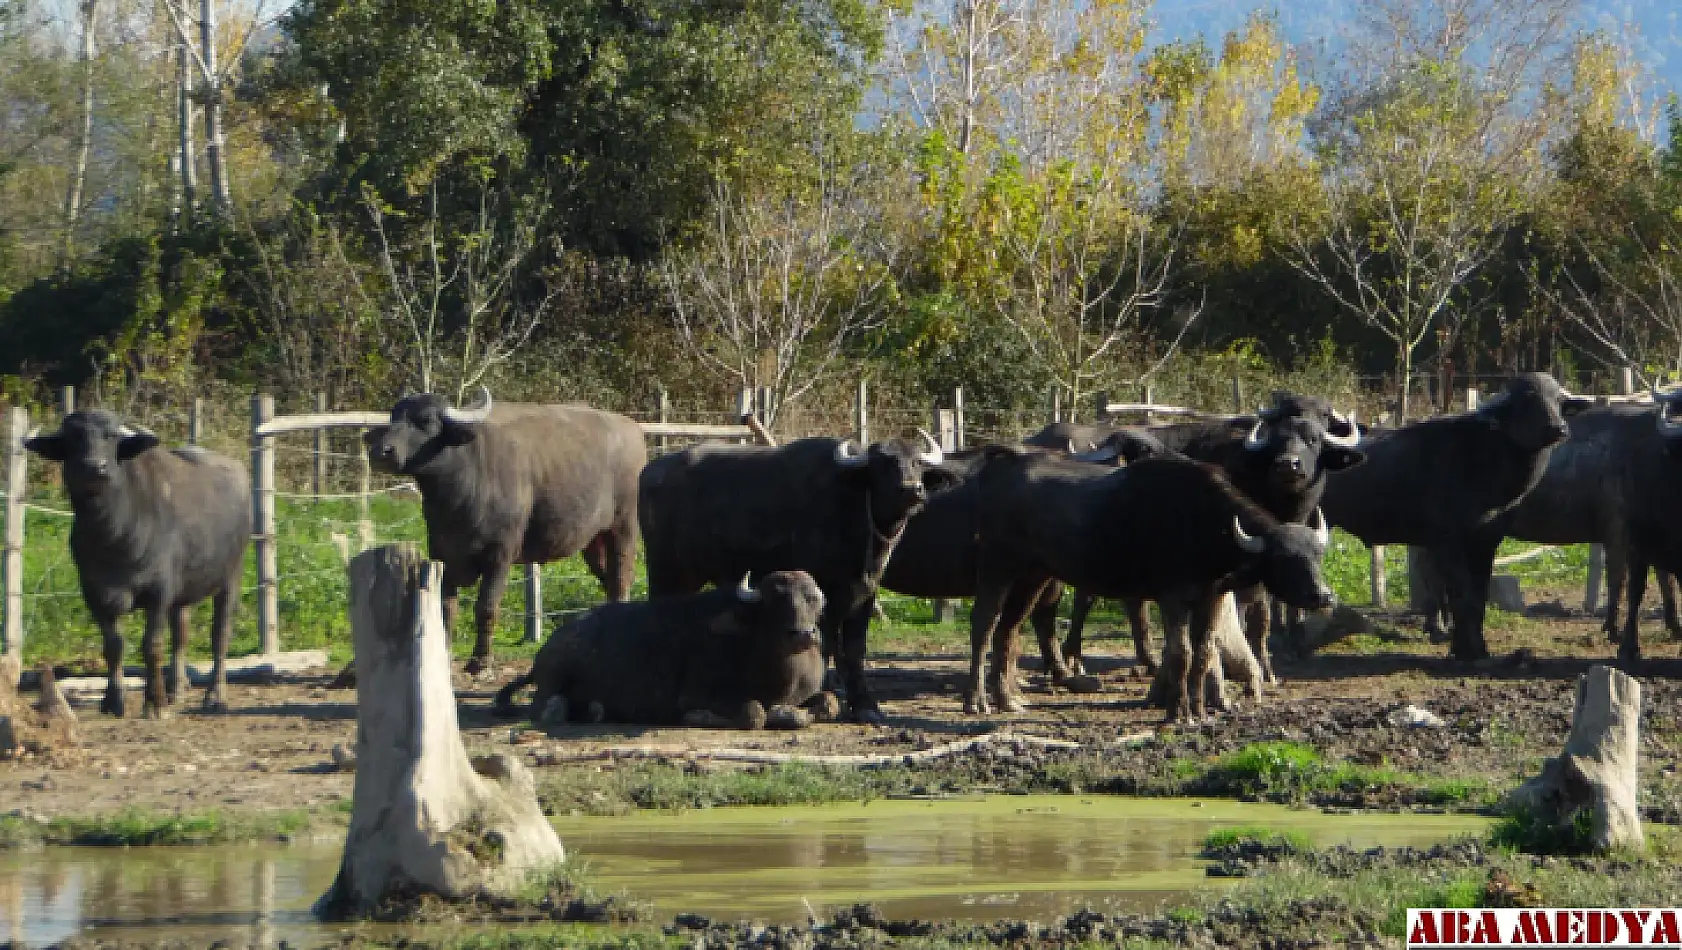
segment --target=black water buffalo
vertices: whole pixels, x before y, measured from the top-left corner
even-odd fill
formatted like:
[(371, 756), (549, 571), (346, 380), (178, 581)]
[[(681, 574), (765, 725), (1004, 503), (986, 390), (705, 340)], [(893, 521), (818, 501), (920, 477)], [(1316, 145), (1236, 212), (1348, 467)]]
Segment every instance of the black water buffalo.
[(1331, 477), (1321, 502), (1329, 520), (1369, 544), (1406, 544), (1424, 547), (1439, 566), (1455, 620), (1451, 654), (1461, 660), (1476, 660), (1489, 656), (1482, 629), (1487, 588), (1495, 552), (1503, 535), (1503, 517), (1539, 483), (1555, 447), (1570, 434), (1565, 419), (1593, 404), (1591, 399), (1571, 396), (1546, 374), (1526, 373), (1510, 379), (1504, 390), (1474, 412), (1415, 423), (1397, 429), (1371, 433), (1365, 443), (1367, 464)]
[[(248, 475), (235, 461), (195, 447), (160, 450), (158, 436), (137, 426), (124, 425), (114, 414), (99, 410), (71, 413), (56, 433), (29, 437), (24, 446), (44, 458), (59, 462), (74, 514), (69, 542), (85, 601), (102, 633), (110, 680), (100, 710), (121, 717), (125, 710), (123, 675), (124, 640), (117, 623), (134, 608), (146, 612), (143, 648), (146, 669), (143, 714), (157, 719), (187, 685), (185, 661), (190, 607), (209, 597), (213, 602), (212, 642), (214, 669), (203, 703), (205, 710), (225, 711), (225, 657), (240, 587), (244, 552), (251, 533), (251, 499)], [(166, 685), (159, 642), (166, 617), (172, 632), (172, 660)]]
[(480, 407), (457, 410), (433, 394), (406, 396), (392, 408), (390, 425), (370, 429), (364, 437), (371, 463), (382, 471), (414, 477), (422, 498), (430, 557), (443, 563), (443, 609), (446, 628), (453, 630), (459, 588), (481, 581), (475, 612), (477, 635), (468, 671), (477, 674), (491, 662), (493, 632), (511, 567), (516, 563), (544, 563), (582, 552), (588, 568), (601, 582), (610, 601), (625, 600), (633, 583), (637, 518), (637, 476), (648, 456), (640, 426), (628, 417), (574, 405), (493, 404), (490, 392), (483, 389)]
[[(1170, 718), (1203, 712), (1203, 689), (1186, 690), (1187, 681), (1204, 683), (1211, 663), (1210, 625), (1222, 594), (1260, 582), (1285, 602), (1305, 607), (1328, 607), (1333, 599), (1319, 572), (1327, 535), (1322, 521), (1315, 528), (1281, 523), (1241, 495), (1218, 468), (1178, 456), (1143, 459), (1122, 469), (1107, 469), (1077, 461), (989, 446), (978, 475), (980, 508), (977, 591), (971, 618), (972, 655), (965, 710), (987, 712), (989, 695), (1006, 706), (1014, 705), (1015, 630), (1044, 587), (1054, 579), (1096, 596), (1148, 598), (1160, 604), (1172, 637), (1190, 636), (1189, 645), (1174, 656), (1193, 660), (1170, 673), (1179, 690), (1167, 699)], [(990, 637), (993, 661), (986, 692), (982, 685), (982, 660)]]
[[(1159, 426), (1144, 430), (1165, 449), (1220, 466), (1237, 489), (1278, 520), (1303, 524), (1318, 505), (1328, 474), (1360, 465), (1365, 456), (1357, 447), (1361, 432), (1353, 416), (1345, 416), (1323, 398), (1276, 391), (1273, 404), (1253, 416)], [(1267, 683), (1275, 681), (1267, 648), (1268, 610), (1260, 587), (1234, 591), (1239, 611), (1244, 616), (1247, 635)], [(1077, 590), (1069, 634), (1061, 650), (1071, 670), (1081, 670), (1082, 630), (1094, 597)], [(1124, 601), (1138, 658), (1149, 670), (1155, 667), (1150, 651), (1144, 602), (1134, 597)]]
[[(1675, 486), (1682, 482), (1682, 423), (1671, 420), (1682, 394), (1654, 391), (1654, 406), (1617, 406), (1587, 410), (1569, 419), (1570, 436), (1553, 449), (1541, 480), (1500, 521), (1505, 536), (1547, 544), (1602, 543), (1607, 555), (1608, 604), (1604, 628), (1620, 645), (1620, 659), (1631, 662), (1640, 659), (1639, 609), (1650, 566), (1667, 573), (1682, 568), (1682, 507), (1674, 498)], [(1627, 585), (1628, 610), (1620, 638), (1618, 621), (1619, 585)], [(1428, 627), (1433, 627), (1441, 606), (1431, 611)], [(1427, 570), (1438, 569), (1428, 558)], [(1431, 592), (1442, 598), (1441, 587)]]
[(950, 487), (955, 481), (936, 442), (924, 432), (925, 450), (896, 439), (872, 444), (861, 453), (849, 441), (811, 437), (776, 447), (703, 444), (655, 459), (641, 473), (639, 508), (651, 598), (692, 593), (707, 584), (729, 585), (746, 572), (758, 577), (777, 570), (803, 570), (813, 576), (827, 600), (820, 624), (826, 657), (834, 657), (854, 720), (877, 723), (884, 721), (864, 677), (866, 637), (880, 576), (908, 519), (923, 506), (931, 493)]
[(658, 600), (607, 604), (560, 625), (535, 657), (531, 671), (502, 688), (495, 701), (499, 713), (512, 713), (512, 697), (526, 685), (536, 684), (531, 713), (548, 721), (608, 721), (662, 725), (799, 728), (809, 723), (811, 715), (798, 707), (811, 704), (826, 716), (834, 713), (834, 697), (821, 691), (825, 665), (816, 628), (825, 598), (809, 574), (795, 571), (767, 573), (756, 590), (745, 577), (740, 585)]

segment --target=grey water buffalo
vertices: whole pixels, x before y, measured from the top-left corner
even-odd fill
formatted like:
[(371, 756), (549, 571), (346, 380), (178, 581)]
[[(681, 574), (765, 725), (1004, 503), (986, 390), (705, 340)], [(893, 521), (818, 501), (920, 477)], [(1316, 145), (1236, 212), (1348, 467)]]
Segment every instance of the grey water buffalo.
[[(43, 458), (60, 463), (74, 516), (69, 542), (86, 605), (100, 629), (110, 679), (100, 710), (121, 717), (125, 710), (123, 675), (124, 639), (117, 624), (136, 608), (145, 612), (143, 647), (146, 672), (143, 715), (158, 719), (187, 685), (185, 658), (190, 607), (208, 598), (213, 602), (212, 638), (214, 669), (202, 706), (209, 711), (225, 711), (225, 660), (242, 573), (244, 551), (251, 534), (251, 499), (248, 475), (235, 461), (195, 447), (162, 449), (157, 435), (99, 410), (71, 413), (55, 433), (28, 437), (25, 447)], [(160, 639), (166, 618), (172, 633), (172, 653), (167, 682), (162, 668)]]
[(757, 578), (776, 570), (802, 570), (812, 575), (827, 600), (820, 623), (825, 657), (835, 659), (853, 719), (876, 724), (884, 721), (863, 674), (867, 633), (881, 574), (909, 518), (921, 509), (931, 494), (956, 483), (937, 443), (923, 432), (923, 448), (900, 440), (877, 442), (860, 451), (850, 441), (811, 437), (776, 447), (703, 444), (655, 459), (641, 473), (639, 509), (651, 599), (691, 593), (710, 583), (728, 586), (745, 573)]
[[(1209, 673), (1211, 622), (1223, 594), (1258, 582), (1287, 603), (1309, 608), (1329, 606), (1334, 600), (1319, 571), (1326, 542), (1326, 527), (1283, 524), (1243, 496), (1218, 468), (1178, 456), (1144, 459), (1120, 469), (1107, 469), (1078, 461), (990, 446), (976, 479), (980, 501), (978, 579), (971, 625), (972, 656), (965, 698), (967, 712), (986, 712), (990, 698), (1008, 710), (1021, 704), (1014, 694), (1015, 630), (1046, 585), (1056, 579), (1095, 596), (1151, 598), (1160, 604), (1172, 637), (1190, 637), (1168, 677), (1179, 689), (1166, 699), (1170, 718), (1203, 713), (1203, 689), (1187, 690), (1187, 680), (1201, 684)], [(983, 691), (982, 660), (991, 637), (993, 664)]]
[(820, 691), (825, 668), (816, 625), (825, 599), (810, 575), (795, 571), (768, 573), (756, 589), (744, 578), (740, 585), (651, 601), (607, 604), (560, 625), (536, 655), (531, 670), (499, 691), (495, 708), (504, 715), (512, 712), (514, 694), (535, 683), (531, 712), (546, 721), (607, 721), (661, 725), (798, 728), (808, 725), (812, 715), (801, 706), (814, 706), (822, 717), (834, 714), (834, 697)]
[(390, 425), (369, 429), (364, 438), (372, 465), (381, 471), (413, 477), (421, 495), (430, 557), (444, 564), (443, 610), (446, 629), (453, 629), (460, 587), (481, 584), (475, 610), (476, 638), (468, 671), (477, 674), (491, 663), (493, 631), (512, 564), (550, 562), (582, 552), (587, 566), (601, 583), (610, 602), (626, 599), (633, 581), (637, 522), (637, 477), (648, 455), (640, 426), (627, 417), (578, 405), (495, 404), (488, 389), (482, 389), (481, 405), (470, 409), (452, 408), (440, 395), (407, 395), (392, 408)]
[[(1675, 485), (1682, 483), (1682, 423), (1671, 418), (1682, 401), (1682, 392), (1663, 393), (1653, 390), (1653, 406), (1613, 406), (1587, 410), (1568, 420), (1569, 438), (1554, 447), (1540, 481), (1500, 521), (1505, 536), (1547, 544), (1602, 543), (1607, 553), (1608, 607), (1603, 628), (1620, 644), (1619, 657), (1627, 662), (1640, 659), (1639, 610), (1649, 567), (1668, 573), (1682, 568), (1682, 505), (1675, 500)], [(1618, 605), (1621, 585), (1626, 586), (1629, 607), (1619, 636)], [(1433, 590), (1439, 602), (1427, 624), (1434, 628), (1443, 591)], [(1433, 559), (1428, 559), (1427, 570), (1440, 571)]]
[[(1353, 415), (1346, 416), (1323, 398), (1275, 391), (1272, 405), (1259, 410), (1255, 416), (1157, 426), (1145, 431), (1164, 449), (1219, 466), (1237, 489), (1278, 520), (1302, 524), (1317, 507), (1328, 475), (1360, 465), (1365, 457), (1358, 446), (1361, 431)], [(1245, 619), (1246, 633), (1267, 682), (1275, 681), (1267, 648), (1268, 614), (1262, 590), (1254, 586), (1234, 592), (1238, 608)], [(1072, 670), (1081, 670), (1082, 631), (1094, 597), (1077, 590), (1068, 636), (1061, 651)], [(1124, 600), (1138, 658), (1148, 668), (1153, 668), (1143, 600), (1131, 598)]]
[(1503, 517), (1539, 484), (1556, 446), (1569, 436), (1566, 418), (1593, 405), (1590, 399), (1570, 395), (1546, 374), (1524, 373), (1509, 380), (1504, 389), (1473, 412), (1414, 423), (1397, 429), (1371, 433), (1365, 442), (1366, 464), (1331, 477), (1321, 501), (1328, 519), (1368, 544), (1405, 544), (1425, 547), (1439, 567), (1454, 618), (1451, 655), (1466, 661), (1489, 656), (1482, 629), (1487, 588), (1495, 552), (1504, 533)]

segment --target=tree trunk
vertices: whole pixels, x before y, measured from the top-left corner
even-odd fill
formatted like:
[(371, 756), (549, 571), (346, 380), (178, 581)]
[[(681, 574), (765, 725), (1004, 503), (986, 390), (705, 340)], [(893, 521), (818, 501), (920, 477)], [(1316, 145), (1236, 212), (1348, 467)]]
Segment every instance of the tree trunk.
[(1513, 792), (1512, 803), (1562, 828), (1572, 827), (1579, 812), (1586, 810), (1590, 813), (1590, 845), (1597, 850), (1642, 847), (1643, 841), (1637, 798), (1640, 783), (1638, 766), (1641, 686), (1637, 680), (1611, 667), (1596, 665), (1578, 680), (1572, 725), (1562, 754), (1544, 763), (1541, 774)]
[(175, 51), (177, 62), (177, 124), (178, 138), (177, 151), (180, 197), (179, 212), (190, 218), (195, 213), (197, 196), (196, 158), (193, 139), (193, 124), (194, 120), (189, 50), (185, 36), (178, 36)]
[(202, 106), (205, 118), (206, 152), (214, 209), (219, 216), (226, 216), (231, 210), (230, 186), (228, 181), (222, 125), (222, 78), (218, 67), (215, 40), (215, 0), (201, 0), (200, 11), (201, 55), (205, 77)]
[(81, 120), (77, 144), (71, 166), (63, 216), (64, 220), (63, 255), (61, 266), (68, 267), (75, 253), (76, 235), (84, 199), (84, 192), (91, 147), (94, 106), (94, 68), (96, 20), (98, 0), (83, 0), (81, 7), (82, 25), (80, 60), (82, 67)]
[(338, 879), (315, 907), (323, 917), (341, 918), (366, 914), (385, 901), (430, 893), (453, 901), (487, 893), (511, 897), (532, 871), (551, 867), (564, 859), (563, 846), (537, 804), (532, 778), (517, 758), (502, 754), (469, 759), (459, 732), (447, 636), (440, 608), (442, 565), (427, 561), (413, 543), (363, 551), (349, 564), (350, 609), (358, 691), (356, 769), (352, 814)]
[(1411, 380), (1411, 370), (1413, 363), (1413, 352), (1411, 346), (1403, 345), (1399, 354), (1398, 379), (1399, 387), (1397, 428), (1405, 424), (1409, 416)]

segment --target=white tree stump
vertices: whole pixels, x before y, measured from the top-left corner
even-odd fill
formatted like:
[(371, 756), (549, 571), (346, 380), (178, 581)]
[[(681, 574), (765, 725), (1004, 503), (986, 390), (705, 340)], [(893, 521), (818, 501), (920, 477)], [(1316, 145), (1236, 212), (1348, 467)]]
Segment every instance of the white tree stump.
[[(1261, 667), (1248, 642), (1234, 596), (1229, 593), (1223, 597), (1215, 615), (1211, 630), (1211, 643), (1218, 661), (1212, 664), (1204, 685), (1206, 707), (1225, 711), (1229, 706), (1226, 694), (1227, 681), (1242, 685), (1246, 699), (1259, 699), (1263, 680)], [(1166, 708), (1170, 697), (1177, 694), (1177, 683), (1171, 681), (1169, 671), (1175, 669), (1181, 649), (1176, 637), (1166, 637), (1164, 641), (1164, 655), (1146, 699), (1148, 705)], [(1190, 663), (1192, 658), (1186, 657), (1185, 662)]]
[(338, 879), (316, 905), (317, 914), (335, 919), (368, 913), (385, 901), (429, 894), (453, 901), (484, 894), (510, 896), (534, 870), (550, 867), (565, 859), (562, 844), (538, 807), (532, 778), (518, 760), (502, 754), (470, 760), (460, 738), (446, 633), (440, 611), (441, 564), (426, 561), (412, 543), (369, 550), (355, 557), (349, 565), (350, 605), (358, 689), (357, 767), (351, 820)]
[(1644, 839), (1637, 806), (1641, 686), (1637, 680), (1611, 667), (1596, 665), (1578, 680), (1573, 722), (1562, 754), (1544, 763), (1541, 773), (1514, 791), (1509, 802), (1561, 827), (1569, 827), (1581, 809), (1592, 810), (1592, 846), (1598, 850), (1641, 847)]

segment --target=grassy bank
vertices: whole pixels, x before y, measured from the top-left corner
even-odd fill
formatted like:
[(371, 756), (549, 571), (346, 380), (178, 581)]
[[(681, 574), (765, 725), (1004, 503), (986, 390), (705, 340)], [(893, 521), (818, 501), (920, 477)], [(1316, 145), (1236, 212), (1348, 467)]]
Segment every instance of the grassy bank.
[(310, 834), (342, 833), (348, 813), (348, 800), (328, 809), (238, 812), (221, 810), (169, 813), (133, 809), (106, 815), (55, 817), (45, 821), (18, 815), (0, 816), (0, 848), (61, 845), (125, 847), (135, 846), (200, 845), (285, 840)]

